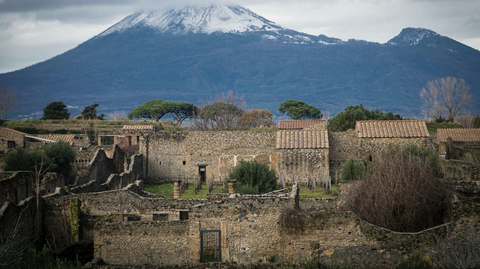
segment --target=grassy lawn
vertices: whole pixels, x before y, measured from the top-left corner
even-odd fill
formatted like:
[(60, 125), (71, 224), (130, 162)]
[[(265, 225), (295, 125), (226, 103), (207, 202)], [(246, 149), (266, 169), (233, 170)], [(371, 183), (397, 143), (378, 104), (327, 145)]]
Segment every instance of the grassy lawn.
[(338, 191), (339, 193), (337, 186), (333, 185), (332, 186), (332, 190), (333, 194), (329, 194), (325, 189), (319, 186), (317, 186), (316, 191), (315, 193), (306, 186), (301, 186), (300, 189), (300, 198), (330, 198), (338, 196)]
[[(317, 192), (315, 193), (306, 186), (300, 186), (300, 198), (329, 198), (333, 197), (338, 196), (338, 188), (336, 186), (332, 186), (333, 194), (337, 193), (337, 195), (331, 195), (326, 192), (326, 190), (321, 187), (317, 187)], [(173, 183), (165, 183), (167, 184), (155, 185), (146, 185), (145, 190), (149, 192), (170, 198), (173, 198)], [(181, 196), (182, 199), (207, 199), (208, 189), (207, 185), (203, 185), (199, 192), (195, 196), (193, 193), (194, 187), (191, 183), (188, 188)], [(222, 193), (224, 189), (220, 186), (215, 186), (212, 193)]]

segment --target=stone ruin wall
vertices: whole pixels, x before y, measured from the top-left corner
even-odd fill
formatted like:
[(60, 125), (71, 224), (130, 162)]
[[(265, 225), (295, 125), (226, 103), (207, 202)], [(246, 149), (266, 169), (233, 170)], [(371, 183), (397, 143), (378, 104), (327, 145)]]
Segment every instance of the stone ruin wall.
[[(117, 195), (129, 205), (129, 212), (146, 212), (153, 209), (170, 210), (180, 207), (189, 209), (189, 221), (172, 220), (168, 221), (130, 221), (123, 224), (114, 221), (98, 223), (94, 228), (95, 248), (95, 257), (99, 257), (111, 264), (135, 264), (140, 265), (144, 263), (164, 265), (172, 264), (182, 265), (200, 262), (200, 230), (221, 230), (222, 260), (244, 264), (266, 263), (271, 257), (275, 257), (276, 262), (297, 263), (310, 257), (319, 257), (322, 263), (331, 264), (335, 261), (344, 261), (356, 266), (361, 266), (367, 264), (388, 265), (392, 266), (413, 249), (427, 248), (436, 241), (434, 234), (441, 236), (445, 234), (447, 230), (457, 232), (476, 225), (480, 211), (480, 207), (460, 201), (454, 208), (455, 222), (443, 225), (417, 233), (398, 233), (372, 225), (361, 220), (353, 212), (335, 210), (335, 199), (313, 199), (301, 200), (301, 208), (306, 209), (299, 213), (303, 223), (301, 229), (293, 232), (285, 230), (280, 223), (280, 215), (287, 209), (293, 209), (294, 203), (292, 199), (279, 196), (239, 196), (235, 198), (227, 198), (220, 202), (144, 198), (124, 192), (112, 192), (109, 196), (101, 198), (103, 202)], [(175, 257), (166, 259), (160, 252), (167, 254), (175, 253)], [(85, 200), (94, 208), (92, 197)], [(465, 217), (458, 212), (470, 211)], [(125, 206), (111, 209), (125, 210)], [(103, 207), (99, 212), (105, 213), (107, 208)], [(95, 204), (104, 206), (100, 200)], [(117, 202), (112, 200), (111, 207)]]
[(339, 179), (341, 170), (346, 162), (351, 159), (370, 161), (370, 157), (373, 159), (376, 154), (385, 150), (392, 145), (405, 146), (412, 144), (427, 146), (429, 139), (427, 138), (359, 138), (354, 130), (349, 130), (345, 132), (329, 132), (329, 143), (330, 147), (329, 151), (330, 173), (331, 178), (337, 183)]
[[(166, 182), (187, 179), (190, 183), (198, 177), (200, 165), (206, 167), (206, 180), (220, 183), (227, 177), (230, 170), (243, 160), (248, 161), (256, 160), (267, 164), (276, 171), (278, 176), (282, 175), (283, 179), (290, 184), (296, 180), (306, 183), (307, 177), (316, 177), (319, 182), (327, 182), (329, 166), (327, 149), (314, 149), (276, 150), (276, 131), (220, 131), (218, 132), (180, 132), (176, 133), (166, 132), (152, 133), (147, 136), (143, 136), (140, 143), (140, 152), (145, 156), (145, 174), (149, 181), (156, 182)], [(283, 181), (279, 179), (279, 185)]]

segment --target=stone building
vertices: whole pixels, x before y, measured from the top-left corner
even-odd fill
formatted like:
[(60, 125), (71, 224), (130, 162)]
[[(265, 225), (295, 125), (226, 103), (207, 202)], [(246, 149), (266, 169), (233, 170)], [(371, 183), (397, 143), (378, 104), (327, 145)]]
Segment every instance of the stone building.
[(45, 134), (43, 135), (37, 135), (35, 136), (43, 140), (40, 141), (45, 141), (45, 143), (58, 142), (62, 141), (67, 143), (71, 146), (78, 147), (85, 147), (90, 145), (90, 141), (87, 135), (71, 134)]
[(328, 185), (330, 181), (329, 172), (329, 149), (328, 134), (327, 130), (314, 130), (306, 130), (278, 131), (276, 137), (276, 155), (278, 171), (281, 179), (288, 183), (299, 182), (305, 183), (313, 180), (318, 184)]
[(17, 147), (24, 147), (25, 145), (25, 136), (28, 134), (21, 132), (17, 131), (13, 129), (2, 127), (0, 127), (0, 153), (5, 153), (10, 149)]
[(392, 120), (378, 121), (370, 120), (368, 121), (357, 121), (355, 130), (349, 130), (345, 132), (333, 132), (329, 133), (330, 148), (329, 152), (330, 162), (330, 176), (334, 179), (338, 178), (338, 173), (346, 162), (351, 159), (366, 161), (372, 161), (376, 154), (385, 150), (392, 145), (405, 146), (411, 144), (422, 145), (427, 146), (429, 139), (429, 134), (424, 120)]

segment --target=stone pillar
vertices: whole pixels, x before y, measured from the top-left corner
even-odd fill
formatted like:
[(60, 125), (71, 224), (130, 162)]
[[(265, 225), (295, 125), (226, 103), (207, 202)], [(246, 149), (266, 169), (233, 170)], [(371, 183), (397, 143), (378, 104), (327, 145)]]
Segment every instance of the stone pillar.
[(227, 182), (229, 183), (228, 184), (229, 194), (235, 194), (235, 184), (236, 180), (231, 180)]
[(174, 181), (174, 199), (180, 199), (181, 194), (180, 191), (180, 181)]
[(101, 136), (98, 136), (98, 146), (101, 146), (102, 145)]

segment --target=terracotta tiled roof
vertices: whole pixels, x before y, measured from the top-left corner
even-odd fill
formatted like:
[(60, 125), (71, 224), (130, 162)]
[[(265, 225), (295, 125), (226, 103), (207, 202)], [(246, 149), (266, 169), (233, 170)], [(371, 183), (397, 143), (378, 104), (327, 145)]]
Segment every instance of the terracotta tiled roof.
[(69, 143), (71, 145), (73, 145), (74, 140), (75, 136), (74, 134), (48, 134), (44, 135), (36, 135), (37, 137), (50, 140), (57, 141), (61, 141)]
[(480, 141), (480, 129), (476, 128), (478, 129), (437, 129), (438, 134), (437, 136), (439, 141), (442, 142), (446, 142), (448, 137), (451, 137), (453, 141), (461, 141), (465, 142)]
[(280, 120), (278, 123), (278, 129), (302, 129), (306, 127), (308, 127), (319, 124), (326, 124), (327, 120)]
[(328, 135), (327, 130), (283, 130), (281, 131), (277, 131), (276, 149), (310, 149), (329, 148)]
[(357, 121), (355, 129), (358, 137), (365, 138), (401, 138), (424, 137), (429, 137), (428, 131), (425, 122), (422, 120), (388, 120), (382, 121), (370, 120), (365, 121)]
[(152, 125), (124, 125), (123, 128), (123, 130), (154, 130), (154, 126)]

